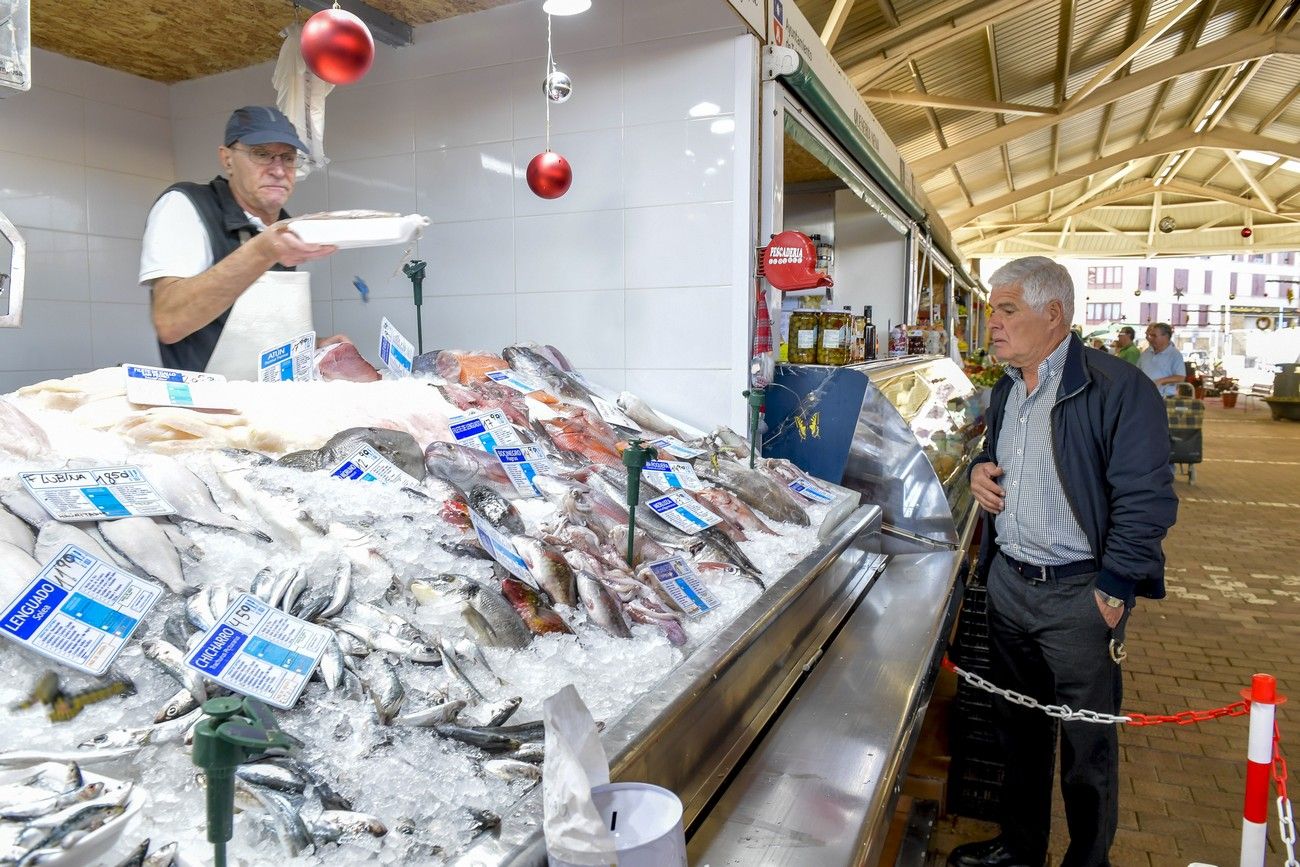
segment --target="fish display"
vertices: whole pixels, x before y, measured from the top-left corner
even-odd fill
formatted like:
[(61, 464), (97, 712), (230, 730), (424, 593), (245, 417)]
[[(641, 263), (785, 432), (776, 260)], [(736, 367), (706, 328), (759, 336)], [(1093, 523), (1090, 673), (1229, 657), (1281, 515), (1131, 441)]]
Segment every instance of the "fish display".
[[(442, 350), (417, 357), (414, 377), (373, 379), (345, 347), (318, 353), (322, 383), (234, 384), (241, 409), (225, 418), (172, 407), (150, 412), (126, 402), (117, 370), (42, 383), (0, 400), (0, 432), (15, 431), (28, 445), (0, 447), (0, 604), (15, 597), (42, 568), (67, 588), (75, 577), (56, 560), (67, 544), (160, 587), (163, 594), (101, 679), (61, 669), (10, 642), (0, 640), (0, 701), (11, 736), (0, 750), (0, 863), (39, 863), (122, 813), (124, 791), (79, 780), (79, 767), (97, 766), (149, 795), (149, 805), (106, 864), (206, 863), (203, 788), (190, 754), (203, 701), (232, 693), (184, 662), (248, 592), (278, 611), (325, 629), (326, 639), (293, 708), (274, 713), (295, 747), (255, 758), (236, 770), (235, 856), (296, 864), (445, 863), (499, 825), (509, 806), (545, 773), (541, 702), (567, 683), (576, 684), (596, 717), (609, 725), (808, 553), (827, 507), (802, 503), (787, 492), (797, 478), (784, 463), (748, 468), (731, 434), (693, 435), (628, 391), (615, 397), (573, 374), (562, 354), (545, 347), (519, 344), (497, 352)], [(53, 519), (15, 480), (20, 470), (137, 465), (175, 514), (66, 523)], [(630, 532), (623, 448), (636, 432), (603, 419), (595, 397), (619, 406), (647, 435), (673, 436), (706, 452), (693, 463), (706, 486), (693, 501), (718, 521), (702, 531), (649, 508), (658, 494), (644, 483)], [(454, 440), (449, 418), (499, 409), (509, 428), (495, 430), (497, 443), (531, 447), (532, 476), (521, 477), (480, 439)], [(648, 564), (682, 556), (720, 605), (696, 617), (679, 609)], [(330, 473), (365, 443), (408, 476), (399, 481), (332, 478)]]
[(369, 382), (378, 381), (381, 377), (377, 370), (366, 361), (351, 342), (345, 341), (326, 346), (317, 350), (313, 359), (313, 365), (319, 379), (326, 381), (343, 380), (357, 382)]

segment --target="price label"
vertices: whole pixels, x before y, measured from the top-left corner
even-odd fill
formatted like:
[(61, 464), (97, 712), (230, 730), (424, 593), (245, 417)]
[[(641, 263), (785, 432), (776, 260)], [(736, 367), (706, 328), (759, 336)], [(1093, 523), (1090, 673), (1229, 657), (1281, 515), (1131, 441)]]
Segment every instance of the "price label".
[(287, 343), (263, 350), (258, 357), (258, 382), (301, 381), (311, 381), (314, 376), (313, 364), (316, 345), (316, 331), (308, 331), (294, 338)]
[(707, 487), (699, 478), (691, 465), (684, 462), (648, 461), (643, 470), (643, 476), (650, 485), (661, 491), (668, 491), (673, 489), (700, 490)]
[(332, 477), (368, 482), (381, 481), (399, 485), (418, 485), (418, 481), (388, 460), (368, 444), (363, 443), (330, 473)]
[(480, 543), (484, 549), (489, 553), (509, 572), (532, 586), (537, 585), (528, 569), (525, 561), (518, 553), (514, 545), (489, 522), (471, 508), (469, 514)]
[(720, 523), (721, 519), (684, 492), (679, 490), (649, 501), (648, 505), (658, 514), (674, 526), (685, 532), (694, 534)]
[(386, 317), (381, 321), (381, 330), (379, 342), (379, 357), (389, 370), (398, 376), (406, 376), (411, 375), (414, 355), (414, 345), (404, 337)]
[(233, 410), (236, 406), (230, 395), (224, 376), (129, 364), (123, 366), (126, 377), (126, 392), (128, 401), (135, 404), (150, 406), (170, 406), (199, 409)]
[(18, 473), (19, 478), (27, 489), (52, 517), (61, 522), (112, 519), (136, 516), (158, 516), (175, 514), (176, 509), (160, 495), (138, 467), (131, 466), (112, 466), (75, 470), (59, 470)]
[(331, 639), (329, 630), (294, 617), (270, 606), (252, 594), (244, 593), (239, 595), (221, 618), (186, 657), (185, 664), (202, 675), (240, 694), (258, 699), (281, 709), (289, 709), (295, 704)]
[(815, 485), (796, 480), (789, 483), (788, 487), (795, 492), (814, 502), (822, 504), (832, 502), (834, 498), (830, 493)]
[(602, 418), (608, 423), (613, 424), (636, 431), (643, 431), (642, 427), (628, 416), (616, 405), (593, 394), (589, 397)]
[(695, 618), (720, 606), (720, 602), (714, 594), (704, 586), (698, 575), (687, 561), (678, 555), (674, 557), (648, 564), (648, 567), (674, 602), (688, 617)]
[(493, 381), (508, 386), (526, 395), (547, 388), (544, 384), (539, 382), (532, 377), (514, 370), (497, 370), (488, 372), (486, 376)]
[(666, 436), (654, 440), (649, 443), (653, 447), (667, 452), (676, 457), (684, 459), (692, 459), (706, 453), (702, 450), (694, 449), (674, 437)]
[[(138, 578), (96, 558), (75, 545), (67, 545), (41, 571), (14, 600), (0, 610), (0, 634), (54, 661), (96, 676), (103, 675), (163, 592), (162, 586)], [(70, 578), (72, 587), (59, 586)]]
[(517, 491), (525, 497), (539, 497), (542, 493), (533, 480), (540, 473), (550, 473), (552, 468), (541, 446), (530, 444), (518, 446), (496, 447), (494, 452)]
[(491, 453), (499, 446), (522, 445), (521, 441), (512, 425), (501, 410), (490, 410), (458, 415), (450, 419), (450, 430), (457, 442), (470, 441), (486, 452)]

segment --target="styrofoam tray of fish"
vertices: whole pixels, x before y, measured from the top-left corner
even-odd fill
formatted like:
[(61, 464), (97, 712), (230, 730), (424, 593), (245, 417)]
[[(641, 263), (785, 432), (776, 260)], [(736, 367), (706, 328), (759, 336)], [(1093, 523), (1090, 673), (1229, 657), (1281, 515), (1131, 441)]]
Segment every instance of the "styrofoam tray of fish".
[(306, 243), (334, 246), (343, 249), (400, 244), (409, 242), (419, 230), (430, 224), (429, 218), (417, 214), (401, 215), (393, 213), (367, 212), (326, 212), (294, 218), (288, 227)]
[[(130, 404), (118, 368), (37, 384), (0, 400), (0, 602), (12, 599), (69, 543), (165, 591), (100, 679), (59, 666), (9, 641), (0, 641), (1, 770), (60, 760), (133, 782), (150, 793), (150, 805), (112, 854), (122, 860), (146, 838), (198, 864), (207, 861), (203, 785), (189, 754), (201, 700), (227, 692), (183, 662), (241, 592), (329, 631), (323, 656), (295, 704), (275, 716), (301, 747), (240, 766), (230, 864), (442, 863), (494, 829), (503, 810), (538, 782), (544, 758), (542, 700), (572, 682), (597, 719), (611, 725), (639, 698), (659, 688), (693, 649), (723, 628), (814, 547), (828, 508), (791, 495), (798, 471), (780, 461), (749, 468), (745, 441), (724, 428), (702, 438), (677, 428), (632, 394), (596, 396), (546, 347), (516, 346), (497, 353), (444, 351), (416, 358), (415, 376), (397, 380), (229, 384), (239, 412), (214, 413)], [(175, 515), (55, 521), (16, 479), (22, 471), (138, 466)], [(660, 494), (643, 479), (630, 567), (622, 444), (634, 435), (687, 449), (692, 502), (717, 522), (702, 533), (680, 530), (644, 504)], [(647, 566), (676, 554), (690, 563), (717, 607), (688, 617)], [(457, 441), (465, 415), (492, 420), (495, 439), (528, 446), (539, 468), (529, 489), (473, 436)], [(471, 511), (518, 555), (514, 575), (491, 555), (471, 522)], [(336, 471), (368, 451), (386, 462), (391, 483)], [(603, 420), (613, 403), (625, 413), (616, 425)]]
[[(109, 778), (81, 768), (74, 763), (47, 762), (0, 774), (0, 863), (28, 863), (57, 867), (80, 867), (95, 864), (112, 849), (144, 805), (146, 795), (131, 782)], [(9, 853), (32, 853), (25, 862)]]

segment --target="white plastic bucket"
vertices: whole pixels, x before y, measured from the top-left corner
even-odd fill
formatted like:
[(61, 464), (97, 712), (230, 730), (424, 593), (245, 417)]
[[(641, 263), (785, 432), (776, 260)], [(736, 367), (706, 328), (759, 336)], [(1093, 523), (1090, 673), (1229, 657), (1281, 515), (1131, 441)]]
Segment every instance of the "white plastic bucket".
[[(607, 784), (593, 787), (591, 792), (594, 805), (615, 839), (618, 867), (688, 867), (683, 822), (683, 807), (677, 796), (667, 789), (648, 783), (627, 782)], [(570, 863), (548, 855), (549, 867), (574, 867)]]

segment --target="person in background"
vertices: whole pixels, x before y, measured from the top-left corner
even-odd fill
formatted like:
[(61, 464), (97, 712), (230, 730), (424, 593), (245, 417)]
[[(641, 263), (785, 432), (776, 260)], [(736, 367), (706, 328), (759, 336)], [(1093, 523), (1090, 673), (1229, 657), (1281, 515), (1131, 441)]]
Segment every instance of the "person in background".
[[(336, 248), (305, 243), (288, 228), (284, 205), (294, 190), (297, 170), (307, 149), (289, 119), (273, 106), (247, 106), (231, 113), (217, 159), (228, 177), (217, 176), (207, 184), (180, 182), (168, 188), (152, 206), (143, 236), (139, 281), (151, 289), (151, 311), (164, 367), (218, 373), (233, 379), (257, 379), (257, 353), (312, 330), (309, 274), (296, 272), (295, 266), (331, 255)], [(347, 340), (338, 335), (317, 342), (322, 346)]]
[(1117, 334), (1115, 355), (1127, 362), (1138, 366), (1141, 353), (1135, 342), (1135, 330), (1130, 326), (1123, 326)]
[(1172, 329), (1167, 323), (1153, 323), (1147, 326), (1146, 335), (1149, 347), (1140, 353), (1139, 366), (1157, 386), (1162, 396), (1174, 396), (1176, 383), (1187, 381), (1186, 365), (1180, 352), (1172, 346)]
[[(1165, 596), (1162, 540), (1177, 516), (1165, 405), (1142, 371), (1111, 355), (1088, 348), (1069, 330), (1075, 293), (1068, 270), (1044, 257), (1027, 257), (1002, 266), (991, 278), (989, 333), (993, 352), (1008, 371), (990, 394), (985, 451), (977, 456), (970, 474), (971, 490), (984, 511), (978, 573), (987, 583), (988, 628), (992, 647), (992, 682), (1046, 703), (1116, 715), (1120, 711), (1124, 630), (1138, 596), (1156, 599)], [(1070, 843), (1061, 867), (1106, 867), (1119, 820), (1119, 754), (1116, 727), (1081, 721), (1059, 723), (1039, 710), (996, 699), (999, 739), (1007, 760), (1001, 798), (1001, 833), (996, 839), (957, 846), (947, 860), (954, 867), (1041, 867), (1047, 857), (1057, 737), (1061, 737), (1060, 773)]]
[(1090, 342), (1091, 348), (1101, 351), (1105, 351), (1105, 344), (1103, 340), (1099, 338), (1095, 338)]

